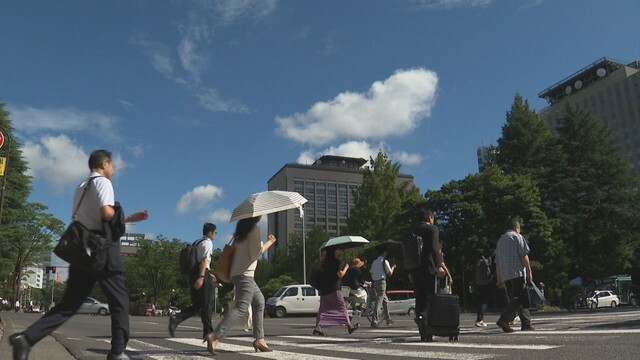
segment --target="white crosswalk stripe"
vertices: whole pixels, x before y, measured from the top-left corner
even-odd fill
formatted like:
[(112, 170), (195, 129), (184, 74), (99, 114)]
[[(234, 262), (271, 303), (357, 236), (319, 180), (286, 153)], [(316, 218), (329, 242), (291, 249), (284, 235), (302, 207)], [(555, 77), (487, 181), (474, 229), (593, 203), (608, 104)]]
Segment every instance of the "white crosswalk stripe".
[[(450, 360), (479, 360), (504, 358), (505, 354), (526, 354), (534, 352), (544, 357), (546, 351), (565, 347), (557, 339), (564, 336), (571, 337), (577, 335), (594, 335), (639, 334), (640, 328), (598, 328), (597, 325), (636, 319), (638, 313), (628, 314), (602, 314), (595, 318), (587, 313), (566, 315), (562, 314), (534, 318), (536, 330), (532, 332), (521, 332), (517, 326), (512, 334), (504, 334), (497, 326), (480, 329), (468, 324), (462, 324), (460, 342), (448, 342), (444, 337), (430, 343), (420, 342), (417, 330), (410, 327), (361, 328), (358, 332), (358, 336), (348, 336), (339, 329), (334, 336), (314, 336), (310, 334), (268, 336), (267, 341), (274, 351), (266, 353), (255, 352), (251, 345), (253, 338), (246, 335), (226, 337), (219, 345), (217, 352), (226, 356), (243, 359), (256, 358), (287, 360), (310, 359), (326, 360), (359, 359), (373, 358), (378, 359), (399, 359), (424, 358)], [(133, 355), (155, 360), (193, 359), (198, 360), (211, 359), (202, 341), (194, 338), (175, 338), (153, 337), (148, 340), (131, 339), (127, 348)], [(492, 340), (483, 342), (488, 334)], [(587, 321), (591, 326), (585, 327)], [(110, 341), (106, 338), (99, 341)]]

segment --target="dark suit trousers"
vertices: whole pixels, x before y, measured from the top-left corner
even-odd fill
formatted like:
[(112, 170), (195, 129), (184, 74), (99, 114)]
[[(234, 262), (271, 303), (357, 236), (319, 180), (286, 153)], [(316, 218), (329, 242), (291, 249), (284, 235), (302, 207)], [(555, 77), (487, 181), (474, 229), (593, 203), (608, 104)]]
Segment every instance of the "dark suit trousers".
[(427, 314), (427, 310), (429, 299), (435, 292), (435, 275), (430, 273), (425, 269), (420, 270), (415, 270), (411, 271), (413, 282), (416, 311), (416, 317)]
[(190, 277), (191, 291), (191, 298), (192, 302), (191, 306), (177, 314), (176, 317), (178, 324), (191, 317), (199, 313), (200, 313), (201, 319), (203, 326), (203, 338), (208, 334), (213, 332), (212, 319), (213, 288), (214, 284), (207, 271), (207, 274), (204, 279), (204, 283), (202, 287), (197, 290), (192, 287), (197, 278), (193, 276)]
[(71, 267), (67, 284), (62, 300), (51, 310), (24, 331), (27, 340), (32, 345), (51, 333), (75, 314), (81, 305), (91, 293), (96, 282), (98, 281), (107, 298), (111, 316), (111, 331), (112, 335), (111, 346), (111, 352), (117, 354), (123, 352), (129, 339), (129, 300), (124, 281), (123, 272), (109, 272), (102, 274), (90, 274)]

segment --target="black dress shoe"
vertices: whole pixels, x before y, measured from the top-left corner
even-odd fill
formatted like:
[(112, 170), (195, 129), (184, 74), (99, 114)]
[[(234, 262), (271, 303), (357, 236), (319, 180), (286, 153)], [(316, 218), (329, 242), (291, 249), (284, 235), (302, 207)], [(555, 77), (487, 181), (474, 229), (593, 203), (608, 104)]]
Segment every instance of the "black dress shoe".
[(348, 329), (348, 333), (351, 334), (358, 329), (359, 329), (359, 324), (357, 324), (350, 326)]
[(13, 348), (13, 360), (27, 360), (30, 350), (31, 346), (28, 341), (26, 337), (23, 333), (18, 333), (10, 336), (9, 341)]
[(327, 334), (325, 332), (315, 329), (313, 331), (313, 335), (316, 336), (326, 336)]
[(123, 352), (119, 354), (115, 354), (111, 352), (110, 351), (107, 357), (107, 360), (131, 360), (131, 356), (130, 358), (123, 350)]
[(168, 330), (171, 337), (175, 337), (175, 329), (176, 329), (178, 324), (176, 316), (173, 313), (169, 318), (169, 323)]

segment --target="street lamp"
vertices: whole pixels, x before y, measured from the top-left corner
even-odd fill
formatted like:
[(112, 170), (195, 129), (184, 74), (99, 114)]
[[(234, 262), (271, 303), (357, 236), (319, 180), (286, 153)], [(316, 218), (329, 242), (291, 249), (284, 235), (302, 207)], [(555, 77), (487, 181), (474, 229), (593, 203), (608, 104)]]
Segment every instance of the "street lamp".
[(11, 152), (12, 139), (10, 134), (4, 127), (0, 126), (0, 149), (4, 145), (5, 133), (8, 140), (8, 144), (7, 157), (5, 158), (0, 158), (0, 168), (1, 170), (0, 175), (3, 177), (0, 198), (0, 225), (1, 223), (2, 212), (3, 210), (4, 199), (6, 188), (6, 183), (9, 159)]

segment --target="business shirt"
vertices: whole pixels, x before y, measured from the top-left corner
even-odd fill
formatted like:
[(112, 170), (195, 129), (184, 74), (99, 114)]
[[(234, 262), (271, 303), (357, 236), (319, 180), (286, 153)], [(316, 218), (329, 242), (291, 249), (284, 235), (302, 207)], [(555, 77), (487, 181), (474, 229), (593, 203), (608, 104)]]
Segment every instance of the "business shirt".
[(496, 247), (496, 262), (499, 268), (501, 280), (504, 282), (513, 279), (525, 276), (526, 270), (525, 266), (522, 261), (522, 257), (529, 254), (530, 250), (529, 247), (524, 237), (513, 230), (510, 230), (501, 236)]
[(380, 256), (375, 260), (374, 260), (371, 266), (371, 270), (370, 271), (372, 276), (372, 280), (375, 281), (385, 280), (391, 272), (391, 268), (388, 261), (382, 256)]

